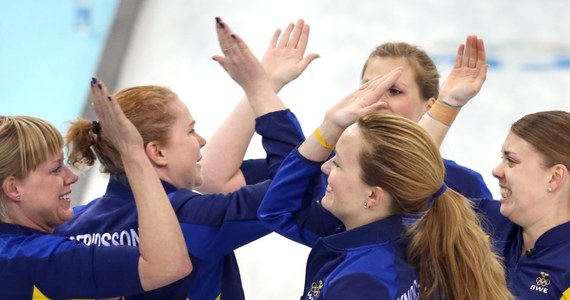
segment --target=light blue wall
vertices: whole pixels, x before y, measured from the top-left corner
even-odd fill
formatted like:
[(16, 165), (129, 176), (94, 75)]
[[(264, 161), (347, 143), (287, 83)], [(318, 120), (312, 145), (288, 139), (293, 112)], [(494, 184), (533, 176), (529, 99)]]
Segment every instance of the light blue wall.
[(115, 17), (119, 0), (49, 0), (45, 1), (29, 0), (20, 0), (16, 1), (0, 0), (0, 115), (32, 115), (49, 120), (63, 132), (66, 122), (80, 116), (86, 102), (90, 78), (96, 72), (105, 44), (106, 39)]

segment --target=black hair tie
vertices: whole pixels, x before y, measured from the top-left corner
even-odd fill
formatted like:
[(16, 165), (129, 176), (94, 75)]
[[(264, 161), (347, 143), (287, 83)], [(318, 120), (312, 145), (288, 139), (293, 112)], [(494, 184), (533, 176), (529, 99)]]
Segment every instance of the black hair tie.
[(97, 121), (93, 121), (92, 123), (92, 127), (91, 129), (94, 134), (98, 135), (100, 133), (101, 129), (100, 123)]

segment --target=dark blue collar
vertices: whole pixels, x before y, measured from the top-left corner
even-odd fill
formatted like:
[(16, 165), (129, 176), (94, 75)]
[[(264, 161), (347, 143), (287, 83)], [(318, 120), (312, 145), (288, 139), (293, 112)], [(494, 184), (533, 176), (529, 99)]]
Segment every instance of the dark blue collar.
[(9, 223), (6, 223), (0, 222), (0, 233), (3, 234), (19, 234), (23, 235), (40, 234), (49, 234), (49, 233), (35, 229), (21, 225)]
[[(111, 176), (105, 193), (105, 197), (118, 198), (123, 199), (127, 199), (129, 200), (134, 199), (134, 195), (129, 185), (126, 177), (122, 176)], [(164, 188), (167, 194), (169, 194), (179, 189), (171, 184), (165, 181), (161, 180), (162, 185)]]
[(330, 246), (341, 249), (346, 249), (387, 242), (401, 238), (406, 229), (402, 221), (401, 216), (390, 216), (390, 217), (368, 224), (346, 231), (331, 235), (323, 238), (322, 241)]
[(543, 248), (555, 246), (562, 243), (566, 243), (570, 238), (570, 221), (565, 223), (564, 223), (550, 229), (543, 234), (539, 237), (536, 243), (535, 248)]

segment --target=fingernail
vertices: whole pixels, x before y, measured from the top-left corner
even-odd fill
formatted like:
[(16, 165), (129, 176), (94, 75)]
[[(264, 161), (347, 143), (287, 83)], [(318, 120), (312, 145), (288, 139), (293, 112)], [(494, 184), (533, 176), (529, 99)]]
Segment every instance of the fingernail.
[(226, 28), (225, 27), (224, 23), (222, 22), (217, 23), (219, 24), (222, 29)]
[(218, 60), (214, 57), (212, 57), (212, 60), (216, 61)]
[(231, 34), (231, 37), (235, 40), (237, 38), (235, 34)]
[(102, 86), (99, 82), (97, 85), (100, 90), (102, 90)]
[(220, 17), (215, 17), (216, 22), (219, 23), (220, 23), (221, 20)]
[(92, 77), (91, 83), (94, 84), (96, 83), (96, 78), (94, 77)]
[(109, 101), (112, 101), (112, 97), (110, 96), (107, 97)]

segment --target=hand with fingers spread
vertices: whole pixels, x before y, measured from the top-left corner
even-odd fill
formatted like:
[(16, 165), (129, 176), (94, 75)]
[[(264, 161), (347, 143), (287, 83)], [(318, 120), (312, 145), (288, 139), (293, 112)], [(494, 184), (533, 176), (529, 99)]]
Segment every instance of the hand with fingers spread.
[[(261, 159), (244, 161), (245, 154), (255, 131), (256, 119), (272, 112), (282, 111), (281, 113), (292, 114), (285, 111), (286, 106), (275, 94), (286, 84), (298, 77), (306, 68), (309, 63), (319, 55), (313, 54), (303, 57), (307, 44), (309, 33), (309, 27), (300, 19), (295, 26), (292, 22), (281, 34), (281, 30), (276, 30), (272, 38), (263, 60), (261, 70), (258, 62), (249, 51), (242, 51), (232, 48), (237, 46), (226, 23), (216, 17), (216, 26), (221, 48), (225, 56), (213, 56), (240, 85), (245, 82), (244, 76), (254, 76), (246, 80), (255, 84), (244, 88), (246, 96), (241, 99), (210, 138), (202, 151), (203, 157), (201, 163), (204, 182), (202, 186), (197, 189), (204, 193), (225, 193), (234, 191), (246, 184), (246, 176), (242, 171), (242, 167), (249, 170), (252, 165), (256, 165), (256, 175), (265, 173), (269, 177), (257, 176), (256, 180), (269, 179), (271, 160)], [(247, 63), (238, 64), (238, 58), (245, 54), (247, 58)], [(267, 166), (266, 170), (258, 170), (262, 166)], [(298, 136), (303, 137), (302, 131)]]
[(444, 81), (438, 98), (451, 104), (460, 106), (464, 105), (479, 92), (486, 78), (486, 74), (489, 66), (486, 62), (486, 54), (483, 40), (474, 35), (469, 35), (466, 40), (466, 43), (461, 45), (458, 50), (454, 66), (450, 74)]
[(365, 83), (358, 89), (330, 108), (325, 115), (325, 120), (329, 120), (338, 126), (343, 129), (354, 123), (359, 117), (368, 113), (382, 109), (387, 104), (382, 99), (386, 93), (394, 84), (402, 74), (403, 68), (399, 67), (384, 76), (379, 76)]
[(299, 77), (313, 60), (320, 57), (314, 53), (304, 56), (308, 43), (310, 28), (302, 19), (299, 19), (296, 24), (290, 23), (282, 33), (280, 29), (276, 30), (266, 51), (262, 60), (262, 65), (272, 82), (273, 87), (276, 92), (280, 91), (286, 84)]
[(358, 118), (368, 113), (380, 110), (385, 107), (386, 103), (382, 100), (385, 96), (386, 92), (390, 89), (402, 74), (403, 68), (399, 67), (384, 76), (378, 76), (365, 83), (357, 90), (353, 92), (330, 108), (326, 113), (323, 121), (313, 134), (308, 137), (298, 148), (299, 153), (310, 160), (317, 161), (321, 161), (327, 158), (342, 134), (346, 128), (353, 124)]

